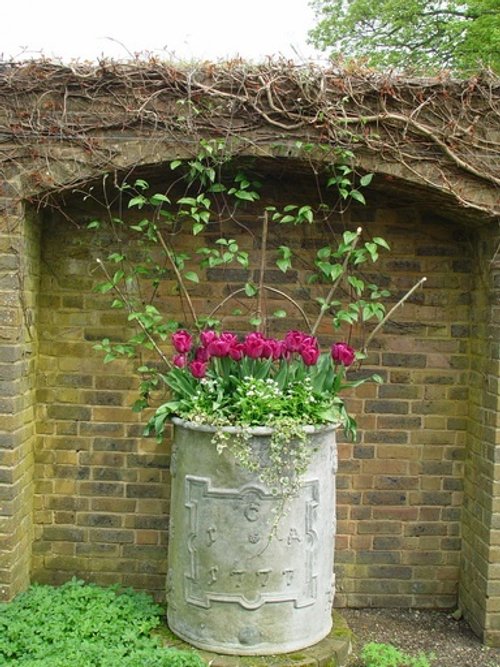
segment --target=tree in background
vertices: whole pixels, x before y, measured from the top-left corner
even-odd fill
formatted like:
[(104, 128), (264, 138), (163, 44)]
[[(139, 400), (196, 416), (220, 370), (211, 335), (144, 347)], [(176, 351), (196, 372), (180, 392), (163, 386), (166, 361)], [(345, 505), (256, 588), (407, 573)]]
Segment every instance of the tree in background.
[(311, 5), (315, 11), (319, 24), (309, 32), (310, 41), (319, 49), (327, 52), (333, 58), (360, 59), (370, 66), (390, 66), (419, 71), (429, 71), (445, 68), (463, 74), (469, 74), (483, 67), (489, 67), (500, 74), (500, 0), (311, 0)]

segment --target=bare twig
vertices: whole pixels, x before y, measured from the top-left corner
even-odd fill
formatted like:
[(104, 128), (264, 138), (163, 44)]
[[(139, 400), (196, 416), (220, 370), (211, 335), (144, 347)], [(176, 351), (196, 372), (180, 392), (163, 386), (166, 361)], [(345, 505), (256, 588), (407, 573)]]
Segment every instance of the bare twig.
[(264, 303), (264, 284), (266, 263), (268, 228), (268, 213), (266, 210), (263, 217), (262, 238), (260, 252), (259, 285), (258, 283), (258, 294), (257, 317), (260, 321), (257, 329), (262, 332), (265, 328)]
[(399, 301), (395, 304), (373, 330), (368, 337), (363, 347), (363, 351), (365, 354), (367, 350), (371, 341), (377, 333), (392, 316), (395, 311), (421, 286), (425, 283), (427, 279), (426, 277), (422, 277)]
[[(44, 205), (57, 193), (107, 172), (128, 170), (140, 164), (153, 163), (168, 142), (185, 157), (195, 153), (201, 137), (223, 136), (234, 156), (246, 148), (261, 155), (278, 139), (286, 143), (297, 139), (352, 149), (400, 166), (401, 177), (452, 196), (456, 205), (494, 218), (500, 210), (489, 190), (500, 185), (500, 145), (498, 138), (500, 111), (498, 100), (499, 80), (492, 73), (459, 82), (445, 77), (430, 79), (406, 79), (390, 73), (384, 75), (360, 68), (348, 71), (296, 65), (284, 60), (254, 66), (237, 61), (224, 64), (200, 64), (182, 68), (155, 60), (137, 61), (127, 63), (101, 62), (96, 66), (81, 64), (65, 66), (49, 62), (12, 63), (0, 70), (0, 173), (6, 180), (13, 174), (22, 177), (26, 196), (38, 198)], [(405, 169), (412, 162), (438, 161), (439, 169)], [(132, 156), (121, 149), (124, 142), (141, 142), (141, 151)], [(449, 183), (464, 181), (464, 187), (449, 189)], [(486, 190), (487, 198), (477, 194), (477, 185)]]

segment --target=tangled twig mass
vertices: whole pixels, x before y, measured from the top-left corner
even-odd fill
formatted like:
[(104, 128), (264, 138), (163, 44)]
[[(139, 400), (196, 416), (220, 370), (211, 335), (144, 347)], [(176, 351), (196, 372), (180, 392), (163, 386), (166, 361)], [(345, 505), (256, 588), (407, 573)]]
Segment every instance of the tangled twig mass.
[(456, 205), (490, 218), (500, 213), (498, 190), (500, 183), (500, 80), (489, 73), (462, 82), (445, 76), (431, 79), (407, 79), (390, 72), (384, 75), (363, 68), (343, 70), (273, 60), (256, 66), (238, 60), (220, 64), (202, 63), (182, 66), (152, 60), (123, 63), (104, 61), (97, 65), (84, 64), (64, 65), (44, 60), (22, 63), (0, 64), (0, 169), (5, 180), (20, 177), (24, 194), (47, 203), (47, 195), (79, 185), (97, 175), (159, 161), (166, 152), (192, 155), (201, 138), (222, 138), (233, 154), (278, 155), (298, 142), (320, 148), (325, 146), (353, 150), (362, 167), (386, 174), (388, 179), (403, 179), (445, 195)]

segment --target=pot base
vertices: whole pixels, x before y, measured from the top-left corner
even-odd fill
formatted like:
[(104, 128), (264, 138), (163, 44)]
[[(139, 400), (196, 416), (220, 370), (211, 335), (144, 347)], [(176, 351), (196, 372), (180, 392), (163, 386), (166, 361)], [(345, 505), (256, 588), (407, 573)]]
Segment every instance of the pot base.
[[(309, 667), (340, 667), (346, 663), (351, 651), (351, 631), (340, 613), (334, 610), (332, 628), (328, 635), (316, 644), (303, 649), (287, 653), (263, 655), (250, 657), (241, 655), (241, 662), (234, 657), (239, 654), (223, 654), (201, 649), (197, 651), (205, 661), (213, 667), (234, 667), (234, 665), (248, 665), (252, 667)], [(185, 642), (171, 632), (163, 642), (166, 647), (182, 650), (193, 648), (192, 644)]]
[[(205, 642), (198, 637), (191, 637), (185, 634), (180, 630), (176, 629), (175, 624), (169, 621), (169, 626), (170, 630), (186, 643), (201, 650), (222, 655), (245, 656), (264, 656), (281, 655), (307, 649), (328, 637), (332, 630), (332, 624), (324, 631), (319, 632), (316, 636), (311, 632), (308, 633), (307, 644), (303, 639), (298, 641), (291, 641), (281, 644), (274, 642), (258, 642), (258, 630), (250, 626), (246, 627), (239, 634), (240, 641), (233, 645), (227, 640), (225, 644)], [(248, 647), (244, 646), (248, 643)]]

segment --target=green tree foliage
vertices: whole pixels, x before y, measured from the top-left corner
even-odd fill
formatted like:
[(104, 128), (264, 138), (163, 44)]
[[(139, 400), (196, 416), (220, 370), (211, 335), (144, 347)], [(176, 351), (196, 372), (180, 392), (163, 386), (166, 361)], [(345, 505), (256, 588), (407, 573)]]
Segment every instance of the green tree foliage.
[(395, 67), (423, 72), (445, 68), (464, 74), (470, 74), (482, 67), (488, 67), (500, 73), (500, 0), (311, 0), (311, 5), (315, 10), (318, 23), (309, 34), (311, 42), (318, 48), (329, 53), (334, 58), (357, 58), (374, 67)]

